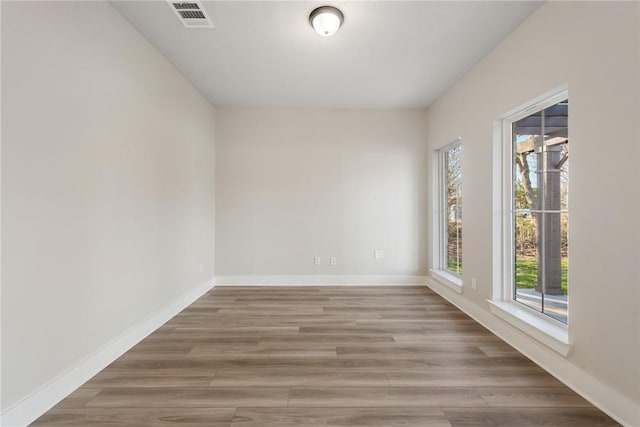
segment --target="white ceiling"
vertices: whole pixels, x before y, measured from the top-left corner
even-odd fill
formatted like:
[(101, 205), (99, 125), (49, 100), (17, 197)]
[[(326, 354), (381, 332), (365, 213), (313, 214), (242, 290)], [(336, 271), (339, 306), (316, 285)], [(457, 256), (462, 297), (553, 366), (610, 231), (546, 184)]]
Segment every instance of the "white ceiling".
[[(127, 19), (207, 97), (214, 106), (358, 108), (419, 108), (428, 106), (541, 5), (541, 1), (482, 1), (464, 2), (442, 1), (232, 1), (204, 1), (203, 5), (215, 25), (215, 29), (184, 28), (165, 0), (153, 1), (119, 1), (111, 3)], [(308, 15), (314, 8), (327, 4), (340, 8), (345, 16), (344, 26), (332, 37), (319, 37), (308, 23)]]

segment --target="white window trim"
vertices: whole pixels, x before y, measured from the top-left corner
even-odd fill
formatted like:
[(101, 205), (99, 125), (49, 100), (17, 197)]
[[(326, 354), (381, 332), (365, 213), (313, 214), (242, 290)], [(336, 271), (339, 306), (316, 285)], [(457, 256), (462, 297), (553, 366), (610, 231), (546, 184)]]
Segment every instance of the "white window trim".
[(447, 270), (439, 269), (430, 269), (431, 277), (439, 283), (448, 287), (454, 291), (458, 293), (462, 294), (463, 290), (463, 284), (461, 276), (453, 273)]
[(568, 85), (563, 85), (523, 105), (500, 116), (494, 123), (494, 154), (493, 187), (494, 191), (493, 204), (493, 295), (490, 304), (490, 312), (565, 357), (569, 355), (573, 347), (570, 338), (568, 325), (515, 301), (513, 297), (513, 241), (513, 219), (511, 214), (512, 198), (512, 141), (504, 136), (511, 134), (510, 124), (531, 114), (532, 111), (538, 111), (568, 98)]
[(569, 341), (568, 332), (568, 328), (563, 324), (543, 314), (529, 308), (526, 305), (511, 301), (487, 300), (490, 304), (490, 311), (495, 315), (555, 351), (565, 357), (571, 353), (573, 346)]
[(462, 276), (450, 271), (444, 267), (445, 252), (443, 234), (447, 228), (443, 225), (444, 220), (442, 215), (443, 211), (443, 206), (446, 205), (446, 196), (442, 191), (442, 185), (446, 180), (446, 172), (444, 169), (444, 158), (443, 153), (454, 148), (462, 146), (462, 137), (457, 137), (450, 143), (435, 150), (433, 157), (433, 195), (432, 254), (432, 263), (433, 267), (430, 272), (433, 279), (446, 286), (458, 293), (462, 293), (463, 287), (463, 283)]

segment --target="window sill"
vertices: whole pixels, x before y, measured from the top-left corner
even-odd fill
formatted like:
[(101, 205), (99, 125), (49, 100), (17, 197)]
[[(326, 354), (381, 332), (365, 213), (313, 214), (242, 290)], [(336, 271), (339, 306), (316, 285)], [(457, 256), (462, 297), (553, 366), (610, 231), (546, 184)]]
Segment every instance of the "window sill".
[(566, 358), (571, 352), (574, 346), (569, 343), (568, 331), (567, 327), (558, 324), (554, 321), (550, 319), (545, 319), (535, 313), (533, 313), (516, 303), (505, 301), (499, 301), (487, 300), (490, 304), (490, 311), (495, 315)]
[(431, 275), (437, 282), (446, 286), (456, 292), (462, 295), (463, 287), (462, 279), (458, 276), (447, 271), (443, 270), (437, 270), (431, 269)]

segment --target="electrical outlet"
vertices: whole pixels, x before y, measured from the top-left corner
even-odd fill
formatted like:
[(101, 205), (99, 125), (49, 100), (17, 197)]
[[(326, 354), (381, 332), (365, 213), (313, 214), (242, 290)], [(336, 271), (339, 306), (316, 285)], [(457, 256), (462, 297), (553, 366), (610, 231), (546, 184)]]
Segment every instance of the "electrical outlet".
[(314, 265), (320, 265), (321, 263), (321, 258), (319, 256), (315, 256), (314, 259)]
[(204, 270), (204, 265), (202, 264), (200, 264), (200, 272), (202, 273)]
[(337, 265), (337, 258), (335, 257), (330, 257), (330, 265), (335, 266)]
[(477, 290), (477, 280), (476, 278), (472, 278), (471, 281), (471, 286), (472, 290)]
[(383, 259), (384, 257), (384, 251), (382, 250), (375, 250), (374, 253), (374, 259)]

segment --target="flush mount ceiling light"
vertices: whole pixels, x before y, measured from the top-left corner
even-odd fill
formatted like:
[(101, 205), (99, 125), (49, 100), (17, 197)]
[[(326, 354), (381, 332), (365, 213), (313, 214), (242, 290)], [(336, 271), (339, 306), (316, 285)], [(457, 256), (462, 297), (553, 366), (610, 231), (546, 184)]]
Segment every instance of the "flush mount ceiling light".
[(336, 33), (343, 23), (344, 17), (340, 10), (331, 6), (323, 6), (317, 8), (312, 11), (309, 17), (309, 21), (311, 25), (320, 36), (330, 36)]

